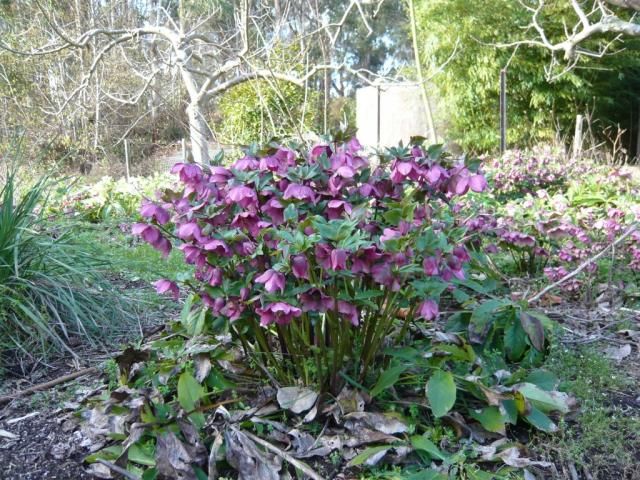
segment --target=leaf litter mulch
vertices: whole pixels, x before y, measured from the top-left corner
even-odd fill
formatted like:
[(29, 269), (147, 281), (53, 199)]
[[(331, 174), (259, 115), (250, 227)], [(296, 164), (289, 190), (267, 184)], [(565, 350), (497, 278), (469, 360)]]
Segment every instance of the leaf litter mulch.
[[(118, 430), (118, 425), (108, 425), (109, 418), (92, 418), (87, 422), (80, 422), (86, 399), (106, 390), (107, 376), (98, 369), (88, 374), (45, 390), (0, 404), (0, 479), (53, 480), (104, 478), (113, 472), (97, 463), (91, 468), (83, 462), (84, 458), (107, 444), (106, 432)], [(625, 391), (601, 391), (605, 401), (632, 418), (640, 415), (640, 312), (624, 309), (611, 312), (604, 309), (585, 309), (572, 304), (547, 308), (547, 313), (559, 323), (564, 335), (560, 341), (566, 350), (589, 344), (614, 364), (620, 374), (634, 379)], [(353, 479), (366, 477), (362, 470), (347, 468), (330, 460), (329, 453), (336, 448), (331, 443), (339, 440), (326, 426), (315, 436), (279, 422), (263, 420), (264, 432), (258, 427), (256, 434), (231, 428), (224, 432), (237, 448), (232, 454), (239, 469), (247, 458), (258, 456), (265, 471), (255, 478), (277, 479), (284, 463), (300, 458), (321, 478)], [(374, 433), (380, 443), (403, 427), (383, 415), (359, 411), (357, 394), (346, 390), (345, 405), (353, 403), (353, 411), (344, 416), (342, 420), (351, 433), (348, 443), (340, 445), (343, 451), (355, 452), (354, 447), (368, 443), (372, 439), (358, 437)], [(542, 479), (596, 480), (600, 478), (640, 480), (640, 470), (629, 470), (628, 465), (616, 466), (616, 458), (611, 458), (611, 476), (603, 477), (591, 472), (588, 466), (542, 454), (540, 460), (553, 462), (550, 468), (532, 468), (527, 479)], [(26, 374), (8, 369), (0, 387), (0, 395), (12, 394), (34, 385), (56, 379), (80, 369), (79, 362), (61, 359), (53, 364), (34, 368)], [(283, 388), (279, 393), (278, 403), (293, 411), (307, 411), (306, 404), (316, 400)], [(253, 422), (260, 425), (260, 404), (268, 405), (266, 400), (277, 393), (265, 390), (255, 394), (256, 409), (251, 412)], [(83, 355), (85, 366), (97, 365), (107, 357), (88, 350)], [(275, 455), (268, 449), (279, 439), (288, 446), (286, 450), (294, 454)], [(166, 455), (168, 463), (176, 461), (175, 448), (167, 438)], [(522, 443), (529, 440), (529, 432), (512, 432)], [(221, 418), (222, 422), (237, 424), (239, 419)], [(216, 414), (224, 416), (227, 409), (221, 407)], [(579, 414), (575, 419), (568, 418), (566, 422), (579, 422)], [(205, 455), (206, 451), (193, 451), (193, 455)], [(269, 441), (265, 442), (259, 433), (265, 433)], [(392, 452), (400, 459), (404, 452)], [(640, 452), (635, 452), (636, 457), (640, 466)], [(311, 452), (307, 455), (295, 455), (302, 451)], [(388, 450), (380, 455), (393, 453)]]

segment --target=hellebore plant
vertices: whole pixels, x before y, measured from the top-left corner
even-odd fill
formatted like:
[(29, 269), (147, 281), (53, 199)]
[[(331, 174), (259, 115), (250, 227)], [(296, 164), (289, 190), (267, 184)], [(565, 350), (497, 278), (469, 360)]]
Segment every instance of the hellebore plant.
[[(464, 165), (442, 158), (439, 147), (426, 150), (418, 143), (409, 148), (390, 149), (375, 166), (363, 154), (356, 138), (344, 143), (328, 142), (304, 151), (273, 144), (261, 151), (249, 151), (229, 167), (179, 163), (172, 169), (184, 187), (180, 192), (166, 191), (160, 202), (145, 202), (141, 212), (150, 224), (135, 224), (131, 230), (166, 255), (173, 246), (183, 251), (185, 262), (195, 266), (195, 276), (184, 283), (195, 303), (206, 309), (205, 322), (195, 332), (231, 333), (242, 345), (246, 355), (273, 372), (281, 382), (313, 384), (337, 394), (346, 377), (363, 381), (379, 360), (384, 346), (400, 343), (406, 335), (410, 322), (430, 321), (437, 317), (440, 293), (453, 288), (451, 280), (465, 278), (464, 266), (471, 258), (452, 232), (462, 237), (463, 230), (451, 230), (436, 212), (450, 208), (454, 197), (486, 189), (485, 177)], [(179, 285), (165, 279), (156, 283), (157, 291), (177, 296)]]

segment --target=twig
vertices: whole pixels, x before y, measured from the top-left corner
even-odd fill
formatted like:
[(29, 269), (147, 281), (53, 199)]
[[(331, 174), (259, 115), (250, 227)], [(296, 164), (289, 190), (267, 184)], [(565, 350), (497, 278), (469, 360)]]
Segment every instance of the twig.
[(105, 466), (111, 470), (121, 475), (127, 479), (132, 480), (141, 480), (140, 477), (130, 472), (125, 469), (103, 459), (97, 459), (96, 461), (101, 464)]
[(311, 478), (315, 480), (324, 480), (324, 478), (314, 471), (306, 464), (296, 459), (286, 452), (266, 441), (246, 431), (241, 432), (253, 441), (261, 445), (268, 450), (282, 458)]
[(547, 293), (577, 275), (588, 266), (603, 256), (612, 248), (614, 248), (630, 235), (636, 231), (638, 224), (634, 223), (614, 242), (603, 249), (596, 255), (588, 259), (577, 268), (563, 277), (561, 279), (546, 287), (540, 292), (529, 299), (528, 302), (530, 304), (535, 302), (541, 298)]
[(46, 390), (59, 384), (64, 383), (79, 377), (98, 372), (97, 367), (89, 367), (57, 378), (53, 380), (33, 386), (24, 390), (8, 395), (0, 396), (0, 404), (4, 403), (41, 390)]

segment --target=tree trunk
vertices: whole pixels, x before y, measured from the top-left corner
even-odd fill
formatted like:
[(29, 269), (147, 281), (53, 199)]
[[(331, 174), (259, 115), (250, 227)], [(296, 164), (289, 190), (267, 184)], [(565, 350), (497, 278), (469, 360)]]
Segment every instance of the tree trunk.
[(208, 165), (210, 162), (208, 147), (208, 127), (202, 113), (202, 106), (197, 103), (192, 103), (187, 107), (187, 111), (190, 132), (191, 148), (194, 162)]

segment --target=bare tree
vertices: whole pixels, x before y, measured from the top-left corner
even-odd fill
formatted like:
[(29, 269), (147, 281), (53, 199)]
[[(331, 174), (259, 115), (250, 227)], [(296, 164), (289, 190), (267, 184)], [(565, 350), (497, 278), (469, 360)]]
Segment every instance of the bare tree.
[[(563, 21), (564, 37), (559, 40), (551, 39), (541, 18), (547, 6), (544, 0), (538, 0), (534, 7), (524, 0), (520, 0), (520, 4), (531, 13), (531, 22), (526, 29), (535, 33), (535, 38), (499, 45), (505, 47), (528, 45), (542, 47), (554, 53), (562, 53), (565, 60), (569, 62), (563, 73), (574, 67), (577, 63), (581, 55), (596, 57), (601, 57), (611, 52), (613, 46), (625, 36), (640, 37), (640, 25), (637, 21), (636, 12), (640, 12), (640, 0), (567, 0), (570, 4), (575, 15), (575, 23), (571, 28)], [(601, 41), (596, 42), (596, 49), (588, 49), (583, 46), (588, 39), (597, 39)], [(629, 19), (624, 19), (614, 7), (625, 9), (632, 12)]]
[[(177, 13), (167, 11), (159, 1), (140, 2), (155, 10), (152, 22), (148, 19), (137, 25), (115, 25), (112, 17), (101, 18), (94, 15), (90, 26), (79, 29), (80, 19), (72, 25), (61, 24), (53, 11), (44, 7), (39, 0), (34, 0), (46, 21), (47, 30), (45, 37), (51, 39), (44, 45), (26, 51), (1, 41), (0, 48), (31, 58), (68, 51), (78, 51), (82, 61), (81, 75), (74, 88), (65, 88), (64, 100), (51, 113), (59, 115), (94, 87), (95, 91), (95, 143), (97, 143), (101, 98), (125, 105), (137, 105), (149, 88), (174, 71), (188, 97), (186, 109), (194, 161), (207, 164), (210, 159), (208, 145), (210, 130), (205, 117), (207, 104), (218, 95), (240, 83), (259, 78), (290, 82), (301, 87), (319, 71), (350, 69), (346, 62), (311, 66), (302, 73), (292, 65), (287, 69), (275, 69), (270, 62), (270, 55), (274, 46), (283, 39), (308, 45), (314, 35), (327, 35), (334, 41), (349, 12), (358, 12), (367, 21), (359, 0), (353, 0), (346, 6), (344, 18), (337, 24), (326, 24), (320, 20), (304, 25), (298, 20), (287, 17), (296, 1), (277, 1), (277, 8), (269, 7), (267, 2), (239, 0), (231, 12), (214, 7), (192, 18), (186, 14), (181, 1)], [(127, 68), (138, 80), (138, 91), (133, 93), (107, 91), (101, 81), (107, 59), (119, 56), (119, 68)], [(370, 81), (363, 72), (351, 71), (363, 80)], [(300, 65), (305, 55), (302, 48)]]

